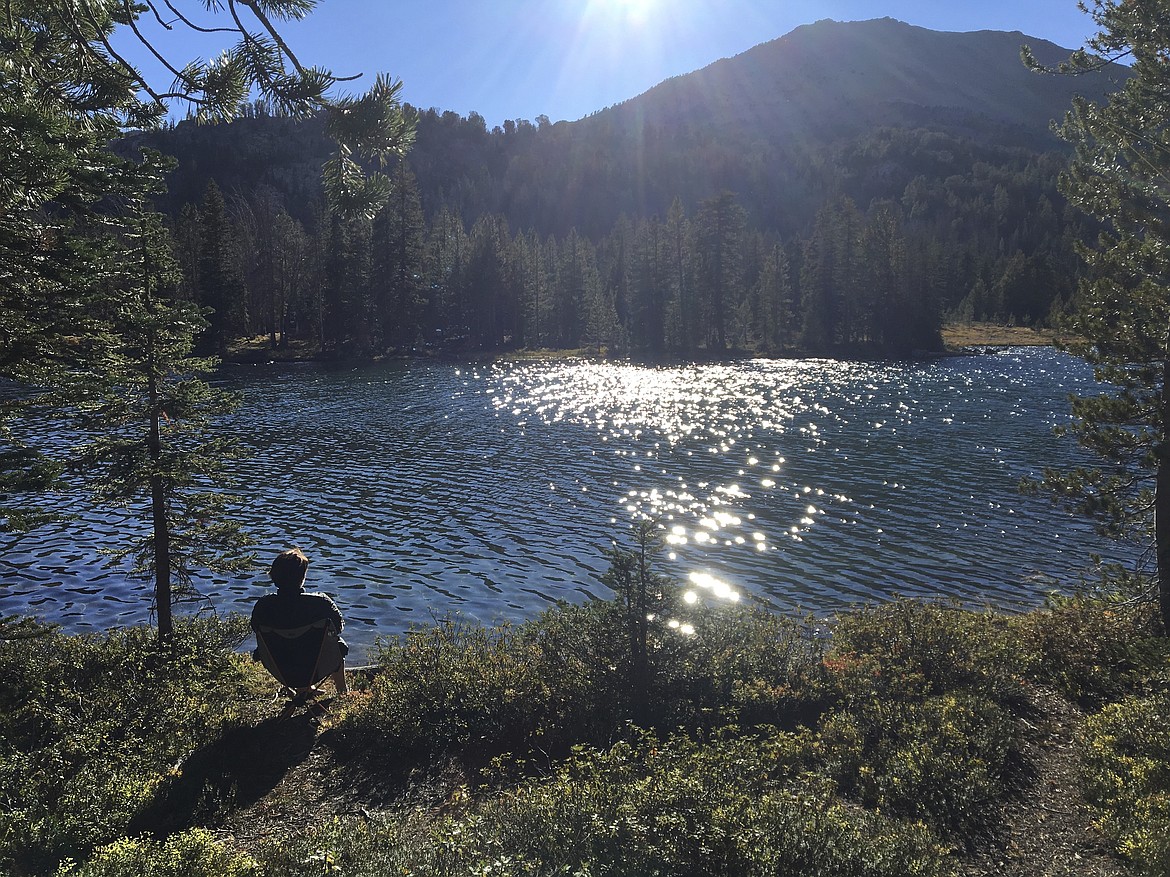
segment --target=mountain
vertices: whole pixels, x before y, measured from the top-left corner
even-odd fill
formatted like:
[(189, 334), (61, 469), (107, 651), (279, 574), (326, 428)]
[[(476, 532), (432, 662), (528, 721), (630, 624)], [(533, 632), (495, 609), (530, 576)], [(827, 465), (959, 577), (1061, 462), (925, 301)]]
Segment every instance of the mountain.
[[(620, 214), (635, 218), (663, 214), (677, 195), (688, 208), (724, 189), (736, 192), (755, 223), (787, 235), (806, 229), (823, 200), (841, 192), (862, 199), (899, 197), (910, 180), (966, 173), (975, 162), (999, 164), (1063, 148), (1049, 126), (1068, 109), (1075, 93), (1099, 99), (1126, 73), (1119, 65), (1097, 76), (1040, 75), (1027, 70), (1018, 58), (1027, 43), (1041, 62), (1055, 65), (1071, 51), (1017, 32), (941, 33), (887, 19), (845, 23), (823, 20), (687, 75), (675, 77), (630, 100), (574, 122), (510, 122), (489, 132), (481, 117), (429, 110), (420, 113), (417, 141), (410, 158), (428, 217), (448, 207), (469, 225), (486, 212), (505, 215), (513, 228), (564, 235), (571, 227), (593, 237), (607, 233)], [(330, 151), (319, 124), (268, 117), (261, 109), (257, 117), (209, 128), (185, 122), (168, 131), (134, 135), (127, 145), (149, 145), (176, 156), (181, 163), (171, 180), (171, 208), (197, 200), (211, 177), (226, 191), (246, 193), (261, 184), (279, 191), (292, 214), (306, 222), (319, 188), (319, 168)]]
[(844, 23), (826, 20), (798, 28), (789, 34), (688, 75), (666, 81), (637, 98), (613, 108), (615, 124), (663, 126), (677, 133), (704, 130), (750, 130), (765, 138), (810, 137), (822, 141), (879, 125), (916, 124), (931, 118), (951, 125), (966, 124), (974, 131), (1010, 131), (1014, 142), (1037, 145), (1046, 140), (1050, 121), (1062, 117), (1074, 93), (1086, 88), (1096, 97), (1110, 84), (1109, 77), (1094, 80), (1030, 73), (1019, 60), (1021, 45), (1028, 44), (1042, 63), (1054, 65), (1068, 58), (1071, 51), (1017, 32), (943, 33), (889, 19)]
[[(318, 119), (297, 123), (256, 105), (238, 122), (209, 128), (188, 123), (127, 139), (126, 149), (148, 144), (179, 159), (164, 209), (175, 215), (176, 247), (188, 296), (222, 313), (224, 338), (267, 336), (270, 346), (301, 339), (337, 356), (366, 356), (435, 343), (446, 349), (592, 345), (641, 355), (722, 356), (733, 350), (826, 355), (900, 355), (937, 348), (943, 316), (1043, 325), (1070, 306), (1081, 268), (1075, 244), (1093, 239), (1100, 229), (1066, 203), (1057, 186), (1069, 152), (1049, 126), (1068, 110), (1076, 93), (1100, 100), (1127, 74), (1124, 66), (1075, 77), (1031, 73), (1019, 59), (1023, 43), (1045, 64), (1058, 64), (1070, 51), (1017, 33), (939, 33), (887, 19), (855, 23), (817, 22), (574, 122), (511, 121), (489, 131), (482, 117), (430, 109), (418, 112), (417, 139), (406, 164), (392, 169), (387, 208), (373, 221), (331, 216), (320, 199), (320, 168), (331, 150)], [(207, 198), (211, 179), (229, 198)]]

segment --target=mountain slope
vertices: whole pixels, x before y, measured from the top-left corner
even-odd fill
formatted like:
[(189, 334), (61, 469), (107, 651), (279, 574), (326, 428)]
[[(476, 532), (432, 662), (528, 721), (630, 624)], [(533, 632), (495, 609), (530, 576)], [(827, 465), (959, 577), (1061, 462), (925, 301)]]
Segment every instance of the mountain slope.
[[(1018, 127), (1022, 135), (1047, 133), (1050, 120), (1061, 117), (1076, 92), (1098, 98), (1110, 85), (1111, 77), (1069, 77), (1033, 74), (1019, 61), (1020, 47), (1027, 42), (1042, 63), (1055, 64), (1069, 56), (1070, 51), (1016, 32), (945, 33), (932, 31), (889, 19), (842, 23), (827, 20), (800, 27), (787, 35), (693, 73), (672, 79), (611, 110), (624, 121), (672, 127), (747, 128), (775, 134), (822, 136), (902, 121), (924, 107), (939, 111), (939, 115), (983, 120), (995, 126)], [(1117, 67), (1112, 79), (1125, 72)]]
[[(1040, 153), (1063, 149), (1049, 125), (1067, 110), (1075, 93), (1098, 99), (1110, 90), (1126, 68), (1090, 77), (1043, 76), (1026, 70), (1019, 58), (1020, 46), (1029, 42), (1040, 61), (1056, 64), (1070, 51), (1016, 32), (940, 33), (884, 19), (849, 23), (821, 21), (690, 74), (675, 77), (630, 100), (577, 121), (537, 126), (523, 122), (488, 131), (478, 115), (468, 119), (431, 109), (421, 114), (417, 142), (410, 159), (428, 216), (449, 207), (469, 225), (485, 213), (504, 214), (513, 228), (560, 235), (574, 227), (591, 236), (606, 234), (621, 214), (635, 218), (663, 214), (676, 196), (689, 208), (725, 188), (735, 192), (756, 224), (788, 235), (805, 230), (826, 198), (849, 193), (863, 205), (873, 198), (900, 198), (909, 180), (968, 174), (976, 164), (1019, 167)], [(210, 129), (183, 123), (172, 130), (133, 138), (178, 156), (181, 166), (172, 179), (172, 209), (197, 198), (212, 176), (225, 191), (246, 193), (261, 183), (280, 191), (293, 214), (307, 221), (320, 165), (329, 151), (317, 124), (260, 117)]]

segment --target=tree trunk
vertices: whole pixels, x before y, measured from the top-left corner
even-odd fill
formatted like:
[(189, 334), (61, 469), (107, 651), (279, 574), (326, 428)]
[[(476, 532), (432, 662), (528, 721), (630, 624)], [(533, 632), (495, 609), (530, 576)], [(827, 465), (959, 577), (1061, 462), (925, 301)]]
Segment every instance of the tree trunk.
[(147, 444), (153, 472), (150, 479), (154, 557), (155, 597), (159, 639), (162, 643), (170, 640), (173, 634), (170, 541), (169, 523), (166, 506), (166, 490), (163, 476), (158, 471), (162, 454), (161, 427), (160, 421), (164, 415), (160, 402), (154, 357), (156, 339), (152, 330), (147, 336), (148, 353), (147, 360), (149, 374), (147, 386), (150, 416), (150, 426)]
[(1157, 465), (1155, 488), (1155, 534), (1157, 565), (1157, 590), (1159, 611), (1163, 635), (1170, 634), (1170, 444), (1167, 440), (1167, 429), (1170, 416), (1170, 360), (1165, 360), (1162, 365), (1162, 382), (1160, 404), (1160, 420), (1161, 440), (1156, 448)]
[(172, 597), (170, 566), (169, 528), (167, 520), (163, 480), (159, 475), (151, 476), (151, 490), (154, 539), (155, 595), (159, 641), (168, 641), (173, 636)]

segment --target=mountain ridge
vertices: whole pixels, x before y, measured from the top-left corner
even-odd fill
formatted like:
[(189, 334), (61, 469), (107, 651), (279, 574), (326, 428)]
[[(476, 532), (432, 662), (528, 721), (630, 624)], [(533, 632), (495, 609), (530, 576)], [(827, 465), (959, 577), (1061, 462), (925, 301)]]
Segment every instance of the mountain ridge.
[[(702, 106), (715, 121), (744, 121), (726, 118), (716, 98), (729, 99), (738, 83), (774, 85), (779, 97), (803, 111), (801, 121), (816, 127), (826, 125), (821, 115), (836, 101), (858, 116), (858, 125), (872, 125), (891, 120), (884, 113), (897, 104), (958, 109), (1030, 129), (1047, 131), (1050, 121), (1069, 107), (1074, 77), (1047, 76), (1027, 70), (1018, 59), (1021, 46), (1028, 45), (1040, 62), (1051, 67), (1068, 58), (1072, 50), (1022, 33), (985, 30), (966, 32), (934, 31), (889, 18), (856, 22), (818, 21), (687, 74), (669, 78), (639, 95), (609, 108), (620, 113), (644, 111), (649, 104), (660, 122), (664, 112), (652, 104), (671, 100), (675, 89), (711, 96)], [(822, 99), (810, 100), (793, 83), (808, 86), (818, 79), (820, 87), (812, 93)], [(921, 74), (925, 69), (942, 71), (945, 87)], [(1086, 90), (1094, 97), (1103, 94), (1099, 83)], [(677, 104), (673, 108), (684, 118), (691, 114)], [(902, 79), (896, 89), (888, 82), (894, 75)], [(974, 72), (984, 73), (975, 85)], [(774, 100), (771, 109), (783, 109)]]
[[(971, 152), (971, 161), (1004, 163), (1019, 149), (1037, 155), (1066, 148), (1050, 129), (1078, 93), (1099, 100), (1125, 72), (1120, 65), (1093, 77), (1042, 76), (1025, 69), (1018, 55), (1026, 42), (1042, 63), (1055, 65), (1072, 51), (1016, 31), (939, 32), (887, 18), (858, 22), (818, 21), (687, 74), (667, 79), (641, 94), (573, 122), (510, 122), (489, 131), (480, 116), (420, 110), (417, 142), (409, 158), (428, 217), (446, 207), (469, 225), (485, 213), (503, 214), (514, 229), (564, 235), (572, 227), (591, 237), (607, 233), (617, 218), (662, 215), (676, 196), (689, 208), (723, 190), (735, 191), (754, 220), (785, 235), (807, 227), (821, 201), (836, 193), (853, 194), (841, 174), (826, 166), (848, 151), (860, 162), (873, 150), (874, 131), (899, 130), (951, 140), (927, 156), (940, 173), (965, 173), (968, 168), (954, 153)], [(136, 135), (129, 143), (149, 145), (177, 156), (181, 166), (172, 176), (168, 211), (200, 199), (209, 178), (227, 192), (246, 192), (261, 184), (276, 190), (302, 222), (311, 219), (311, 202), (319, 196), (319, 170), (330, 150), (319, 123), (257, 117), (210, 129), (183, 122), (172, 130)], [(866, 185), (864, 197), (899, 197), (923, 149), (901, 157), (882, 156), (883, 168), (864, 169), (863, 176), (888, 176), (890, 186)]]

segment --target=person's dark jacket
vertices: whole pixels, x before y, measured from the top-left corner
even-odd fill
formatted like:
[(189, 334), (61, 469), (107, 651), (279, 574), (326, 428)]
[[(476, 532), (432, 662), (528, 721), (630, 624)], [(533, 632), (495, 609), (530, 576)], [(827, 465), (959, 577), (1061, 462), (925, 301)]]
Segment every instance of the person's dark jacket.
[(324, 594), (316, 593), (279, 591), (259, 598), (254, 606), (251, 617), (251, 626), (254, 631), (261, 626), (282, 629), (292, 629), (303, 627), (325, 618), (333, 621), (336, 633), (340, 633), (344, 625), (340, 612), (331, 598)]

